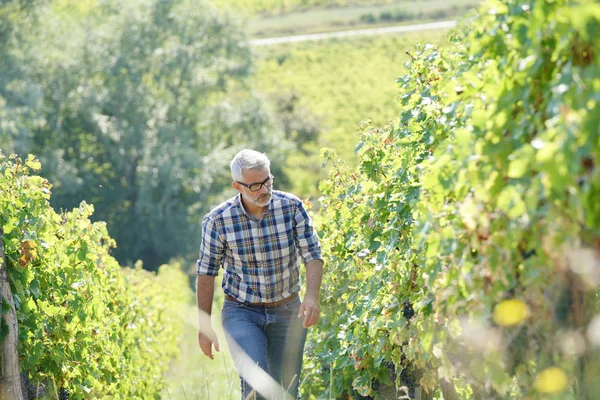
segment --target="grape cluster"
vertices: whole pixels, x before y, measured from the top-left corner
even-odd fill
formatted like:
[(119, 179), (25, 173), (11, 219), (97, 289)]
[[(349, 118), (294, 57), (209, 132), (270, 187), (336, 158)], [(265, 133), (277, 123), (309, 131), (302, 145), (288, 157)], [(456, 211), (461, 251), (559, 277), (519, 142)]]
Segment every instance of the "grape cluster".
[(533, 256), (536, 256), (537, 254), (536, 250), (534, 247), (533, 249), (521, 251), (521, 255), (523, 258), (525, 260)]
[(413, 317), (415, 313), (411, 303), (410, 301), (406, 301), (403, 303), (403, 307), (402, 312), (404, 318), (408, 321)]
[(69, 390), (63, 387), (61, 387), (59, 393), (59, 400), (69, 400), (70, 396), (70, 394)]

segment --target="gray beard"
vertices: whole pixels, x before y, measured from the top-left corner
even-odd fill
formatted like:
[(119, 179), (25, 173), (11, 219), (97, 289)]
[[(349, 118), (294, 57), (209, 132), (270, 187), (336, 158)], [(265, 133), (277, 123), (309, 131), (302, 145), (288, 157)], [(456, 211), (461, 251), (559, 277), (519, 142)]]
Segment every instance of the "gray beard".
[(270, 201), (272, 196), (272, 192), (270, 192), (267, 199), (263, 202), (259, 202), (259, 201), (248, 197), (245, 193), (242, 193), (242, 197), (243, 196), (245, 200), (254, 205), (256, 205), (260, 207), (264, 207), (268, 205)]

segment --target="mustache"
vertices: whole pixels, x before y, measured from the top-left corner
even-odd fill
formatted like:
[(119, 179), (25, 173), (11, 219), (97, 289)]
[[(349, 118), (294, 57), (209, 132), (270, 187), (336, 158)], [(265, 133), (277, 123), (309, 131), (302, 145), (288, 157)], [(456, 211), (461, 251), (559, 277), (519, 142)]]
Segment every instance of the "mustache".
[(264, 203), (270, 200), (271, 196), (272, 196), (271, 193), (267, 193), (269, 194), (262, 195), (255, 199), (256, 202)]

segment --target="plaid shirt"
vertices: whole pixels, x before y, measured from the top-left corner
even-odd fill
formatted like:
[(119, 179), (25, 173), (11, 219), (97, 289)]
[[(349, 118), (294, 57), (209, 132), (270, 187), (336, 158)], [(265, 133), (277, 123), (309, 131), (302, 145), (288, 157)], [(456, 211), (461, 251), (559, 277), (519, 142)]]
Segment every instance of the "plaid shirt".
[(300, 256), (305, 264), (314, 259), (322, 259), (318, 237), (311, 220), (300, 200), (291, 194), (279, 191), (273, 191), (268, 210), (260, 221), (246, 213), (239, 195), (219, 205), (204, 217), (202, 239), (197, 267), (197, 274), (214, 276), (218, 275), (219, 267), (224, 268), (223, 287), (224, 292), (240, 301), (249, 303), (278, 301), (300, 291)]

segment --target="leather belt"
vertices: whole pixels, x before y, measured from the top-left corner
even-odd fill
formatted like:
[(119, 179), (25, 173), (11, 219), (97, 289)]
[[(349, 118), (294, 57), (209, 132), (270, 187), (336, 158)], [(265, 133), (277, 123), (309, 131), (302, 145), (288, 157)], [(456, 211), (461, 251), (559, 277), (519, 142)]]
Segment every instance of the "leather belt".
[(269, 308), (277, 307), (292, 301), (298, 298), (298, 293), (295, 293), (290, 296), (279, 301), (274, 302), (270, 302), (250, 303), (242, 302), (229, 295), (225, 295), (225, 300), (227, 300), (246, 305), (251, 306), (257, 306)]

